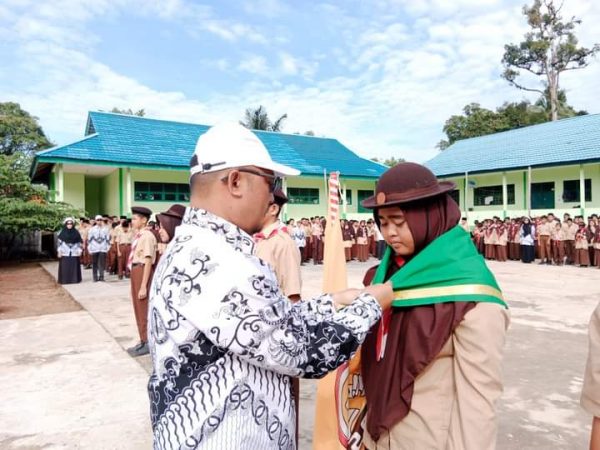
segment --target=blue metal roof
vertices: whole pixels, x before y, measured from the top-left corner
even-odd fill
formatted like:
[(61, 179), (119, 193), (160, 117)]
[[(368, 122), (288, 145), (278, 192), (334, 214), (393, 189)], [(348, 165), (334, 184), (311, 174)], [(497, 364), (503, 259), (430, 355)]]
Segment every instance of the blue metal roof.
[[(49, 163), (61, 161), (82, 164), (103, 163), (124, 166), (148, 166), (180, 168), (188, 168), (198, 137), (208, 130), (209, 126), (171, 121), (151, 119), (135, 116), (101, 112), (89, 112), (86, 130), (87, 137), (73, 143), (44, 151), (37, 154), (36, 163)], [(335, 139), (259, 131), (254, 131), (259, 138), (263, 142), (274, 160), (300, 170), (303, 175), (323, 175), (323, 171), (340, 171), (343, 177), (377, 178), (387, 169), (385, 166), (360, 157)]]
[(455, 143), (425, 164), (429, 168), (438, 176), (446, 176), (468, 173), (488, 172), (539, 166), (563, 165), (589, 161), (600, 161), (600, 113), (559, 120), (480, 137), (462, 140)]

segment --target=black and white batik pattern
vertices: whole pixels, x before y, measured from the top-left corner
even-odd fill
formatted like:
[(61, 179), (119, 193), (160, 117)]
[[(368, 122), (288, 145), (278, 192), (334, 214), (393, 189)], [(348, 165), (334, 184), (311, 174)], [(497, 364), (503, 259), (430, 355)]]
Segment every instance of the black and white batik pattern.
[(272, 270), (254, 255), (252, 238), (234, 225), (203, 210), (188, 208), (182, 224), (177, 230), (154, 275), (149, 304), (149, 335), (153, 372), (148, 384), (155, 449), (295, 449), (295, 415), (290, 376), (313, 378), (321, 377), (344, 362), (355, 352), (369, 330), (381, 317), (381, 308), (372, 296), (364, 294), (350, 306), (336, 312), (331, 297), (327, 295), (293, 304), (282, 294)]

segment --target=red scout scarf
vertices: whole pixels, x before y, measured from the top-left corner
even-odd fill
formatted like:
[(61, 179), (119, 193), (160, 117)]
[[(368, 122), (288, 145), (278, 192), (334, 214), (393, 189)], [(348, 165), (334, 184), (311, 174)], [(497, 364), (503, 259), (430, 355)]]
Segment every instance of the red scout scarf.
[(136, 248), (140, 237), (141, 237), (143, 229), (139, 231), (138, 231), (134, 237), (132, 242), (130, 251), (128, 259), (127, 266), (128, 270), (131, 271), (133, 266), (133, 261)]
[(263, 240), (268, 239), (280, 233), (285, 233), (289, 235), (288, 229), (287, 226), (279, 224), (280, 225), (275, 227), (266, 235), (262, 232), (257, 233), (253, 236), (255, 243), (257, 243)]

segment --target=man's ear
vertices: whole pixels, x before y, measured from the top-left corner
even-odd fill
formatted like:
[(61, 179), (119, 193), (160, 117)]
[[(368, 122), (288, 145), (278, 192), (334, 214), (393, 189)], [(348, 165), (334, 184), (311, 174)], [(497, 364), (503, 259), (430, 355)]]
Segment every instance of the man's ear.
[(231, 195), (238, 198), (242, 197), (243, 184), (246, 181), (242, 179), (241, 174), (238, 170), (233, 170), (228, 174), (226, 181), (227, 187)]

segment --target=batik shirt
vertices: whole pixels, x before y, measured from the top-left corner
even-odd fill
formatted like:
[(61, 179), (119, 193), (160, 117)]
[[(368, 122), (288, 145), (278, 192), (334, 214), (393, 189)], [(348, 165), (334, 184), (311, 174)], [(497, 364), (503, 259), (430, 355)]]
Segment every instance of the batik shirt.
[(110, 244), (110, 236), (109, 232), (107, 228), (94, 225), (88, 234), (88, 249), (89, 253), (109, 252)]
[(58, 240), (58, 246), (57, 250), (60, 255), (70, 257), (68, 256), (76, 257), (81, 256), (82, 252), (82, 246), (81, 242), (73, 243), (67, 243), (59, 239)]
[(364, 293), (349, 306), (336, 312), (331, 296), (325, 295), (292, 304), (279, 289), (274, 272), (253, 254), (252, 237), (232, 224), (204, 210), (188, 208), (184, 217), (156, 270), (150, 294), (149, 315), (149, 339), (153, 368), (148, 386), (155, 449), (295, 449), (295, 411), (290, 377), (320, 378), (350, 358), (364, 339), (368, 331), (381, 317), (381, 309), (375, 298)]

